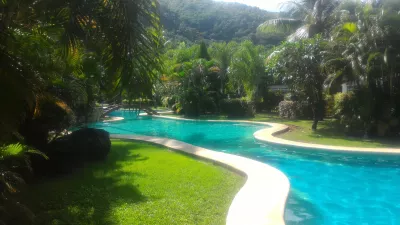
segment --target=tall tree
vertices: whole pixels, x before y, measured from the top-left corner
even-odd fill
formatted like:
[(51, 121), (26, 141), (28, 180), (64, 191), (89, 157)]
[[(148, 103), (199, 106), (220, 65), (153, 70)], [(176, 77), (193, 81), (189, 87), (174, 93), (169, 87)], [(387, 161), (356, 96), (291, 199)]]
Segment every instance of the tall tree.
[[(5, 110), (1, 111), (2, 122), (0, 122), (0, 136), (3, 137), (17, 130), (19, 124), (32, 117), (39, 103), (37, 96), (47, 94), (54, 95), (48, 92), (48, 87), (55, 83), (63, 83), (66, 77), (74, 79), (84, 76), (82, 69), (83, 55), (89, 52), (93, 52), (97, 55), (104, 70), (105, 89), (112, 90), (116, 93), (121, 93), (123, 89), (128, 91), (151, 95), (152, 81), (155, 77), (154, 69), (160, 66), (158, 53), (160, 25), (157, 10), (157, 2), (152, 0), (105, 1), (101, 0), (85, 1), (75, 0), (71, 1), (27, 0), (18, 0), (14, 1), (0, 1), (0, 8), (0, 77), (2, 81), (0, 85), (1, 94), (0, 99)], [(32, 38), (26, 44), (27, 38)]]
[(208, 61), (212, 59), (211, 58), (208, 52), (208, 49), (205, 43), (206, 42), (201, 42), (200, 45), (198, 56), (197, 56), (198, 58), (208, 60)]
[(312, 108), (313, 114), (313, 121), (312, 129), (316, 131), (318, 123), (323, 117), (324, 108), (323, 99), (324, 82), (326, 78), (325, 74), (321, 69), (321, 65), (323, 61), (324, 57), (325, 42), (319, 37), (315, 38), (292, 43), (288, 42), (281, 46), (282, 50), (273, 57), (277, 57), (276, 66), (276, 70), (283, 79), (284, 83), (288, 85), (291, 91), (301, 99), (305, 99), (309, 103)]

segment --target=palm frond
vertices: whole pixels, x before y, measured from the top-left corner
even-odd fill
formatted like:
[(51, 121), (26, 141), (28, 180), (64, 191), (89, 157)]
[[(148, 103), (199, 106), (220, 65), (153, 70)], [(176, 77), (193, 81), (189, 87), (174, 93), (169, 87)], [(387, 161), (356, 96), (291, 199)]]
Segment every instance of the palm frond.
[(295, 15), (299, 14), (304, 16), (305, 15), (309, 15), (313, 13), (312, 8), (307, 2), (291, 1), (287, 1), (283, 3), (282, 2), (281, 8), (284, 8), (291, 12), (292, 16)]
[(293, 42), (304, 39), (309, 38), (310, 30), (310, 26), (308, 25), (304, 25), (296, 30), (293, 34), (289, 35), (287, 39), (289, 42)]

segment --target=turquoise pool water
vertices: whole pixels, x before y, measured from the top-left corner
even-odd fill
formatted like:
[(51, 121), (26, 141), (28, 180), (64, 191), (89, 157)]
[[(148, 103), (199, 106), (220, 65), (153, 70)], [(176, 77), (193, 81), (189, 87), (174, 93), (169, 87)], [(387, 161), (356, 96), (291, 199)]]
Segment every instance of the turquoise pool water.
[(346, 153), (318, 152), (305, 149), (281, 147), (256, 142), (252, 134), (266, 126), (237, 123), (194, 121), (183, 121), (142, 117), (137, 118), (134, 113), (117, 111), (111, 115), (125, 117), (125, 121), (110, 123), (96, 123), (94, 127), (104, 129), (114, 134), (131, 134), (166, 137), (178, 140), (211, 149), (243, 156), (264, 162), (277, 168), (284, 172), (290, 180), (291, 186), (291, 191), (286, 207), (285, 218), (287, 225), (400, 225), (400, 157), (394, 156), (363, 155)]

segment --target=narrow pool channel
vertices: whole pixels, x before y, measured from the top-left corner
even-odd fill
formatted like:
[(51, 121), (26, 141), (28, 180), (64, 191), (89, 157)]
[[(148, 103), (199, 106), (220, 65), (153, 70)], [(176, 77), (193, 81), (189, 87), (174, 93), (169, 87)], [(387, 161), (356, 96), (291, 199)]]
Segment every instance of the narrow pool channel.
[(265, 126), (240, 123), (172, 120), (148, 117), (136, 117), (136, 114), (128, 111), (116, 111), (111, 115), (125, 117), (124, 121), (109, 123), (95, 123), (93, 127), (104, 129), (113, 134), (129, 134), (164, 137), (178, 140), (198, 146), (214, 150), (243, 156), (263, 162), (275, 167), (285, 173), (290, 180), (291, 186), (291, 192), (286, 205), (285, 218), (287, 225), (352, 225), (356, 224), (363, 225), (400, 225), (400, 156), (366, 155), (317, 151), (287, 147), (274, 146), (255, 141), (253, 133), (266, 127)]

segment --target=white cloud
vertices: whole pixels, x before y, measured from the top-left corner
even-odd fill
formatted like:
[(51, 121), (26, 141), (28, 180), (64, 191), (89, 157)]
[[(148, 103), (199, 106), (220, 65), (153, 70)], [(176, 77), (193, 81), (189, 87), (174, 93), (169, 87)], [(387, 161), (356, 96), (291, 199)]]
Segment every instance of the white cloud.
[(216, 0), (216, 1), (235, 2), (236, 2), (252, 6), (256, 6), (263, 9), (271, 11), (279, 11), (280, 6), (279, 4), (286, 1), (287, 0)]

